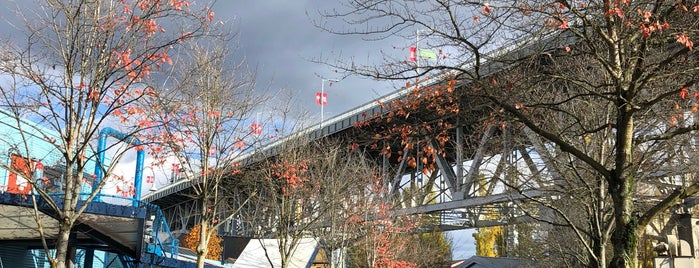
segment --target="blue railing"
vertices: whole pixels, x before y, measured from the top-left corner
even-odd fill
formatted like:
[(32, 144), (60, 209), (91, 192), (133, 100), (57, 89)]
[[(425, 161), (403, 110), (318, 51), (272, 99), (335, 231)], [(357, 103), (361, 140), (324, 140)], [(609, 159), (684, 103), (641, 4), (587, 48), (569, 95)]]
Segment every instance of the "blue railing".
[[(141, 202), (142, 206), (148, 210), (147, 216), (147, 220), (152, 219), (152, 227), (149, 234), (144, 232), (144, 236), (149, 236), (154, 239), (151, 241), (146, 241), (146, 245), (144, 249), (146, 252), (155, 254), (158, 256), (163, 256), (165, 252), (171, 254), (171, 257), (178, 255), (179, 240), (174, 237), (164, 216), (161, 209), (156, 205), (145, 202)], [(161, 237), (162, 233), (165, 237)]]

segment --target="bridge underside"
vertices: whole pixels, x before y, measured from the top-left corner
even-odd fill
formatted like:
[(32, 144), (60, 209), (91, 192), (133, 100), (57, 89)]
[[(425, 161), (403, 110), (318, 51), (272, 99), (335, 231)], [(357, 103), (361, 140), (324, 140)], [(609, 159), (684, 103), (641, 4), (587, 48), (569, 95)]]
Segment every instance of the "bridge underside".
[[(440, 119), (454, 126), (446, 131), (450, 141), (441, 145), (434, 137), (422, 140), (430, 144), (426, 147), (403, 148), (399, 139), (376, 138), (375, 132), (389, 125), (379, 123), (364, 127), (345, 127), (353, 122), (347, 120), (324, 126), (323, 130), (311, 132), (310, 137), (336, 139), (357, 144), (382, 170), (384, 181), (395, 200), (403, 200), (395, 214), (428, 214), (440, 219), (440, 223), (430, 227), (442, 231), (512, 224), (532, 221), (531, 213), (538, 208), (529, 209), (527, 215), (518, 210), (518, 205), (545, 195), (543, 191), (533, 191), (542, 187), (541, 182), (521, 181), (517, 173), (512, 171), (516, 162), (532, 162), (530, 154), (535, 152), (533, 144), (523, 133), (511, 133), (494, 124), (483, 126), (481, 105), (474, 104), (471, 111), (466, 111), (460, 115)], [(186, 181), (179, 181), (146, 199), (162, 208), (173, 230), (184, 232), (198, 221), (198, 202), (191, 200), (191, 189)], [(421, 157), (427, 147), (445, 153), (436, 155), (435, 169), (425, 173), (422, 164), (410, 165), (408, 159)], [(410, 114), (411, 120), (428, 122), (437, 120), (437, 115), (426, 112)], [(523, 167), (527, 173), (544, 176), (540, 162)], [(229, 235), (236, 235), (236, 224), (231, 224), (218, 232)], [(496, 220), (484, 218), (483, 214), (500, 215)], [(245, 167), (254, 170), (254, 163)], [(330, 134), (320, 135), (331, 130), (336, 130)], [(224, 185), (234, 185), (235, 177), (231, 182)], [(516, 143), (503, 141), (517, 139)], [(390, 155), (385, 150), (386, 146), (390, 148)]]
[[(77, 223), (71, 233), (71, 247), (101, 250), (131, 256), (136, 256), (140, 249), (145, 210), (140, 208), (93, 202), (78, 219)], [(3, 193), (0, 197), (0, 244), (21, 246), (31, 249), (39, 249), (43, 248), (41, 240), (42, 236), (37, 225), (35, 214), (37, 215), (46, 240), (49, 247), (53, 246), (59, 231), (58, 221), (55, 216), (50, 210), (41, 208), (46, 204), (41, 200), (37, 200), (39, 210), (35, 210), (31, 202), (31, 197), (17, 194)]]

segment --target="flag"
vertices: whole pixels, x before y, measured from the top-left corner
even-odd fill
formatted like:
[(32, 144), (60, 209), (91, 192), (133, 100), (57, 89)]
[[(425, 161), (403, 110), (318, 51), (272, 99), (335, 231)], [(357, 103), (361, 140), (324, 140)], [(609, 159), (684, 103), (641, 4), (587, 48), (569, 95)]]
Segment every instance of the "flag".
[(419, 52), (419, 56), (424, 59), (437, 59), (437, 56), (434, 51), (427, 49), (420, 49)]
[(316, 92), (315, 103), (319, 105), (326, 106), (328, 102), (327, 97), (327, 93), (323, 92), (324, 93), (318, 92)]
[(262, 124), (260, 123), (253, 123), (252, 122), (251, 127), (252, 134), (258, 135), (262, 134)]
[(415, 62), (417, 61), (416, 54), (416, 47), (412, 46), (410, 48), (409, 57), (410, 61)]

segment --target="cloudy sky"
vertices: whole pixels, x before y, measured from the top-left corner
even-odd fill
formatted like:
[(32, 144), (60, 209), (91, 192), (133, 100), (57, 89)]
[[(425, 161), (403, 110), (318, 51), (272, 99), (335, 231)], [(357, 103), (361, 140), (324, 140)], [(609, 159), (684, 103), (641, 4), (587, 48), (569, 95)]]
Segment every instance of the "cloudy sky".
[[(220, 0), (213, 6), (217, 18), (230, 24), (234, 30), (238, 31), (239, 52), (245, 56), (249, 65), (257, 69), (259, 90), (269, 89), (273, 92), (282, 91), (290, 93), (298, 99), (298, 105), (319, 114), (321, 108), (314, 102), (315, 92), (320, 90), (322, 78), (331, 79), (343, 78), (327, 65), (312, 62), (319, 59), (334, 60), (337, 56), (346, 59), (353, 58), (360, 62), (364, 63), (372, 59), (380, 59), (380, 51), (391, 47), (391, 41), (375, 42), (364, 41), (361, 36), (338, 36), (323, 31), (315, 27), (311, 20), (321, 19), (317, 12), (340, 7), (337, 1), (311, 0), (290, 0), (240, 1)], [(324, 109), (325, 119), (329, 118), (391, 92), (395, 88), (389, 83), (354, 77), (349, 77), (331, 86), (326, 82), (325, 88), (328, 94), (329, 103)]]

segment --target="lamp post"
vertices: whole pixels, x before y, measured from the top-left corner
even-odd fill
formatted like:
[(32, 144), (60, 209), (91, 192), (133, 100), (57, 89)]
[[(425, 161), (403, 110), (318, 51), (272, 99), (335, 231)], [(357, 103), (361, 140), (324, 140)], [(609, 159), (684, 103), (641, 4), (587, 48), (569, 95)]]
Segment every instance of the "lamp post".
[(335, 79), (326, 79), (322, 78), (321, 81), (321, 91), (320, 98), (321, 114), (320, 127), (321, 131), (321, 135), (323, 134), (323, 130), (324, 110), (324, 104), (325, 106), (324, 98), (325, 94), (324, 90), (324, 86), (326, 81), (331, 82), (339, 82), (339, 80)]

